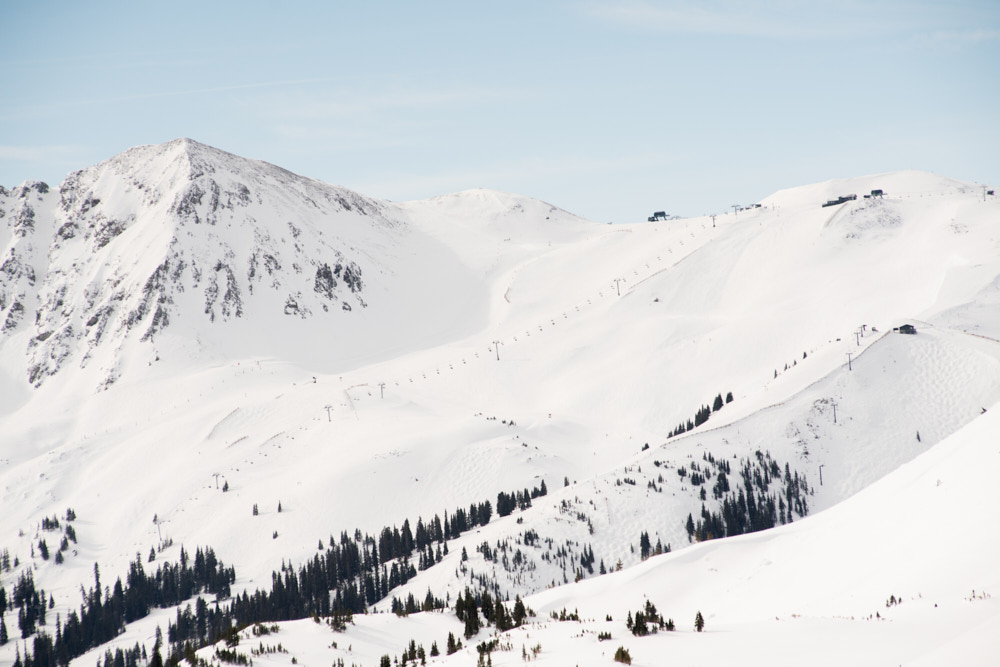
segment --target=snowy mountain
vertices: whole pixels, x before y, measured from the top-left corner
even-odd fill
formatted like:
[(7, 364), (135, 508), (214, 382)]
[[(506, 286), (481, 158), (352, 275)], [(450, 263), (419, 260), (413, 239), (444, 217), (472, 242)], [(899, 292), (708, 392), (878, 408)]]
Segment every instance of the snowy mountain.
[[(94, 167), (71, 174), (56, 192), (42, 183), (28, 183), (4, 195), (0, 210), (9, 221), (6, 230), (1, 299), (4, 335), (26, 338), (27, 381), (36, 388), (67, 367), (96, 368), (103, 387), (119, 379), (127, 347), (144, 360), (156, 360), (158, 343), (166, 336), (190, 344), (202, 333), (211, 338), (197, 349), (227, 348), (226, 358), (243, 355), (294, 358), (302, 337), (310, 338), (310, 350), (321, 344), (324, 329), (363, 329), (366, 334), (351, 339), (351, 354), (361, 357), (389, 343), (402, 343), (399, 333), (372, 338), (373, 322), (419, 303), (434, 327), (456, 315), (439, 310), (476, 296), (476, 279), (389, 206), (346, 190), (306, 179), (265, 163), (243, 159), (184, 138), (159, 146), (137, 147)], [(410, 265), (418, 255), (423, 262), (433, 257), (437, 271), (427, 272)], [(407, 338), (427, 335), (418, 320), (411, 325)], [(445, 298), (430, 300), (423, 295), (432, 290)], [(222, 323), (221, 327), (201, 328), (204, 321)], [(371, 305), (375, 315), (357, 314)]]
[[(921, 172), (884, 174), (785, 189), (747, 209), (704, 218), (614, 226), (593, 224), (541, 201), (480, 189), (414, 202), (379, 201), (184, 139), (136, 149), (69, 176), (58, 189), (35, 182), (0, 192), (3, 256), (0, 266), (0, 550), (9, 556), (0, 581), (10, 596), (28, 568), (64, 621), (99, 568), (105, 585), (144, 562), (148, 572), (205, 546), (235, 571), (232, 595), (272, 590), (272, 571), (290, 572), (353, 548), (376, 565), (345, 578), (328, 573), (326, 602), (360, 594), (355, 611), (387, 612), (408, 600), (446, 602), (451, 611), (357, 615), (330, 647), (331, 628), (310, 620), (282, 623), (278, 635), (301, 664), (378, 664), (384, 654), (399, 656), (411, 639), (442, 651), (431, 663), (475, 663), (475, 645), (497, 636), (492, 662), (549, 664), (608, 664), (621, 644), (638, 664), (662, 664), (660, 653), (676, 650), (689, 661), (728, 664), (750, 636), (766, 664), (810, 660), (807, 646), (828, 636), (842, 640), (828, 664), (937, 661), (961, 635), (965, 664), (989, 664), (992, 634), (963, 628), (996, 620), (993, 532), (983, 530), (1000, 506), (986, 492), (997, 471), (995, 408), (1000, 402), (1000, 203), (976, 186)], [(501, 633), (485, 610), (476, 613), (485, 627), (465, 637), (454, 603), (467, 589), (514, 602), (519, 595), (537, 615)], [(187, 598), (125, 624), (124, 633), (83, 651), (73, 664), (90, 665), (109, 647), (153, 647), (156, 628), (178, 623)], [(684, 631), (637, 638), (623, 625), (647, 596)], [(911, 506), (938, 518), (930, 538), (906, 517)], [(0, 647), (0, 660), (46, 650), (31, 641)], [(696, 611), (706, 612), (708, 634), (693, 635), (688, 628)], [(764, 659), (765, 647), (792, 639), (783, 659)], [(13, 639), (19, 635), (16, 609), (2, 616)], [(548, 614), (578, 609), (581, 620), (553, 621)], [(254, 654), (255, 662), (287, 663), (289, 655)], [(207, 646), (197, 655), (218, 662), (229, 655)], [(445, 656), (449, 631), (467, 645)], [(931, 623), (949, 629), (939, 640), (924, 631)], [(963, 564), (960, 572), (942, 572), (949, 557)], [(239, 597), (202, 593), (225, 606)], [(957, 532), (939, 524), (960, 513)], [(54, 638), (56, 621), (37, 626)]]

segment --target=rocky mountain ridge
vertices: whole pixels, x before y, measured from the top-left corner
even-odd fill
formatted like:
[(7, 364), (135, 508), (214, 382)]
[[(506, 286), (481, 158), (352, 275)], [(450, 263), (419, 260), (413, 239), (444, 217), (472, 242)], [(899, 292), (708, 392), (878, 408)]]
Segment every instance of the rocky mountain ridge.
[[(27, 380), (37, 387), (77, 357), (81, 367), (92, 363), (99, 347), (117, 348), (132, 340), (152, 341), (172, 323), (198, 309), (209, 321), (240, 319), (253, 310), (267, 317), (341, 317), (366, 305), (366, 274), (380, 258), (355, 246), (358, 230), (388, 246), (398, 242), (402, 221), (383, 204), (350, 191), (304, 178), (265, 163), (240, 158), (184, 138), (161, 145), (134, 148), (97, 166), (72, 173), (57, 190), (35, 181), (0, 193), (0, 215), (7, 222), (0, 276), (0, 320), (5, 337), (27, 332)], [(106, 382), (113, 382), (119, 371), (111, 361), (105, 371)]]

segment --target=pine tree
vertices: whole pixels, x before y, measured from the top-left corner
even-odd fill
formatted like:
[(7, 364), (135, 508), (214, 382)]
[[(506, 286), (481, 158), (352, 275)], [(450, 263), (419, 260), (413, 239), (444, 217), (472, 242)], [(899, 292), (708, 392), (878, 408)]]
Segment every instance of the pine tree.
[(629, 651), (623, 647), (619, 646), (615, 653), (614, 657), (614, 661), (625, 664), (631, 664), (631, 657)]
[(8, 631), (6, 626), (5, 621), (1, 615), (0, 617), (0, 646), (5, 645), (8, 641)]
[(705, 624), (704, 619), (700, 611), (698, 611), (695, 618), (695, 628), (697, 632), (702, 632)]
[(506, 610), (505, 606), (499, 599), (494, 606), (494, 615), (495, 619), (494, 623), (498, 631), (505, 632), (513, 627), (513, 622)]
[(480, 629), (480, 623), (478, 610), (476, 609), (474, 601), (472, 601), (472, 605), (466, 610), (464, 635), (465, 634), (466, 640), (478, 633)]
[(492, 598), (488, 592), (484, 591), (482, 594), (481, 604), (482, 612), (488, 624), (493, 622), (495, 619), (495, 607)]
[(527, 615), (525, 605), (518, 594), (516, 598), (513, 615), (513, 622), (515, 627), (520, 627)]

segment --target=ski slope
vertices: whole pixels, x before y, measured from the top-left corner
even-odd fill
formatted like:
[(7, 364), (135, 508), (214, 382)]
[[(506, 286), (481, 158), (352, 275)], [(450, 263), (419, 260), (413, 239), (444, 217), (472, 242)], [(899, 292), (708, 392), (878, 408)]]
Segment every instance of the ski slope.
[[(482, 189), (405, 203), (379, 202), (185, 140), (137, 150), (71, 176), (60, 193), (23, 187), (0, 197), (9, 222), (28, 204), (36, 208), (32, 233), (6, 228), (7, 254), (35, 271), (6, 274), (4, 309), (16, 299), (43, 314), (22, 319), (0, 337), (0, 547), (19, 557), (65, 616), (98, 562), (106, 579), (123, 575), (132, 559), (172, 540), (157, 558), (176, 560), (180, 547), (210, 546), (238, 571), (237, 590), (268, 586), (273, 569), (308, 559), (328, 536), (416, 521), (545, 481), (550, 495), (451, 542), (448, 556), (391, 595), (457, 595), (471, 580), (461, 567), (493, 576), (506, 595), (524, 595), (538, 615), (531, 626), (510, 632), (511, 651), (493, 653), (494, 664), (512, 664), (540, 640), (540, 664), (607, 664), (617, 645), (628, 645), (636, 664), (662, 664), (662, 654), (693, 663), (727, 664), (750, 648), (756, 664), (926, 662), (953, 650), (980, 665), (997, 645), (985, 630), (996, 617), (995, 602), (970, 595), (993, 590), (990, 483), (996, 471), (996, 405), (1000, 400), (1000, 204), (971, 185), (921, 172), (900, 172), (791, 188), (761, 200), (759, 207), (712, 217), (615, 226), (591, 223), (543, 202)], [(678, 471), (706, 457), (738, 461), (764, 451), (808, 480), (810, 516), (767, 532), (691, 545), (683, 519), (701, 510), (700, 489)], [(427, 613), (400, 619), (388, 613), (358, 617), (343, 636), (307, 620), (282, 624), (280, 638), (301, 663), (375, 663), (413, 638), (428, 645), (462, 629), (454, 614)], [(99, 339), (77, 335), (95, 308), (117, 303), (112, 284), (143, 286), (157, 266), (186, 262), (161, 289), (170, 324), (146, 340), (155, 310)], [(609, 569), (620, 560), (624, 571), (573, 583), (575, 569), (523, 544), (528, 529), (579, 552), (586, 544)], [(36, 556), (40, 520), (69, 508), (76, 510), (79, 541), (62, 566)], [(622, 623), (647, 595), (679, 624), (676, 633), (635, 640)], [(358, 266), (364, 287), (324, 308), (318, 268), (337, 260)], [(206, 302), (206, 270), (229, 266), (244, 315), (223, 315), (224, 301)], [(511, 571), (485, 559), (476, 546), (504, 542), (521, 545), (531, 566)], [(28, 359), (59, 336), (63, 352), (42, 384), (30, 383)], [(735, 399), (693, 431), (667, 438), (703, 405), (731, 391)], [(170, 615), (158, 611), (115, 641), (147, 644)], [(674, 550), (641, 563), (637, 546), (642, 531)], [(94, 254), (95, 234), (109, 218), (131, 224)], [(245, 206), (212, 206), (212, 182), (225, 193), (252, 192)], [(267, 252), (281, 260), (267, 283), (249, 269)], [(549, 622), (548, 613), (576, 607), (590, 622)], [(698, 609), (706, 615), (708, 634), (689, 630)], [(437, 662), (469, 665), (470, 648)], [(850, 192), (859, 199), (831, 208), (820, 204)], [(68, 239), (56, 232), (75, 220), (80, 230)], [(195, 184), (206, 193), (178, 209)], [(892, 332), (905, 322), (917, 326), (916, 336)], [(0, 660), (13, 659), (14, 643), (0, 648)], [(881, 200), (859, 196), (878, 187), (887, 193)], [(92, 665), (101, 649), (73, 662)], [(17, 571), (0, 574), (9, 591)], [(890, 594), (905, 602), (886, 609)]]

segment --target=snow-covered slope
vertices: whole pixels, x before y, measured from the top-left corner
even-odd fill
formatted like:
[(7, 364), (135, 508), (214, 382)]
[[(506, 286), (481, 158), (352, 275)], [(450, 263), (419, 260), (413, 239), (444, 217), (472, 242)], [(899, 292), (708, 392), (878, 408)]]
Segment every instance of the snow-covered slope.
[[(475, 665), (477, 644), (499, 637), (489, 661), (498, 667), (528, 663), (543, 665), (610, 665), (618, 647), (626, 648), (634, 665), (690, 664), (815, 665), (993, 665), (1000, 648), (1000, 598), (996, 594), (1000, 581), (992, 556), (1000, 547), (997, 532), (989, 528), (1000, 521), (1000, 501), (993, 481), (1000, 472), (996, 435), (1000, 430), (1000, 403), (986, 415), (836, 507), (793, 524), (760, 533), (702, 543), (608, 575), (556, 587), (524, 599), (537, 614), (527, 625), (499, 634), (488, 627), (455, 654), (432, 659), (428, 664)], [(428, 649), (434, 641), (442, 650), (449, 632), (460, 637), (464, 626), (452, 613), (427, 612), (403, 618), (388, 615), (356, 616), (344, 633), (334, 633), (310, 620), (283, 623), (271, 646), (280, 641), (287, 653), (254, 657), (255, 664), (284, 665), (293, 657), (302, 665), (342, 659), (347, 664), (377, 664), (381, 655), (399, 656), (412, 639)], [(625, 625), (648, 601), (677, 628), (643, 637), (634, 636)], [(698, 613), (706, 620), (703, 633), (696, 632), (693, 624)], [(566, 611), (580, 618), (557, 621), (551, 615)], [(213, 648), (199, 654), (209, 659)], [(248, 630), (249, 646), (256, 642)]]
[[(0, 339), (0, 546), (32, 569), (60, 612), (73, 608), (97, 561), (106, 577), (123, 576), (137, 552), (176, 561), (180, 546), (208, 545), (237, 570), (237, 591), (269, 586), (271, 570), (306, 562), (330, 536), (415, 523), (546, 482), (549, 494), (449, 541), (449, 552), (373, 608), (387, 610), (393, 596), (450, 596), (486, 580), (504, 596), (529, 595), (539, 614), (571, 603), (597, 616), (606, 603), (634, 610), (654, 571), (704, 594), (711, 624), (730, 617), (736, 638), (759, 630), (770, 616), (797, 613), (801, 581), (787, 581), (787, 609), (744, 615), (745, 601), (729, 613), (709, 574), (682, 564), (733, 548), (714, 542), (694, 547), (684, 521), (716, 514), (740, 487), (742, 467), (774, 483), (765, 492), (794, 526), (735, 540), (736, 544), (773, 544), (788, 564), (815, 555), (812, 539), (830, 509), (892, 513), (885, 495), (871, 491), (916, 459), (930, 462), (955, 432), (969, 443), (992, 428), (982, 412), (1000, 400), (1000, 204), (976, 187), (928, 174), (906, 171), (782, 190), (749, 210), (712, 217), (626, 226), (597, 225), (537, 200), (479, 189), (405, 204), (381, 202), (182, 139), (131, 151), (70, 176), (58, 191), (33, 182), (0, 194), (5, 249), (0, 291), (4, 330)], [(374, 651), (397, 653), (411, 636), (434, 637), (441, 647), (456, 619), (357, 618)], [(79, 542), (61, 565), (37, 556), (41, 519), (75, 509)], [(742, 570), (726, 555), (726, 580), (755, 591), (783, 587), (765, 568)], [(122, 635), (120, 645), (152, 644), (153, 628), (166, 617), (154, 615)], [(554, 623), (552, 639), (586, 664), (597, 638), (563, 639)], [(640, 566), (640, 534), (675, 552)], [(816, 609), (824, 633), (835, 615), (862, 613), (839, 603)], [(323, 661), (352, 657), (303, 640)], [(969, 466), (990, 466), (978, 444), (969, 444)], [(725, 461), (732, 495), (713, 493)], [(879, 598), (890, 595), (865, 579), (854, 589)], [(702, 406), (710, 406), (708, 423), (684, 429)], [(612, 579), (598, 576), (599, 563), (626, 568)], [(686, 628), (694, 611), (678, 608), (675, 619)], [(888, 647), (893, 641), (874, 629), (871, 643)], [(904, 323), (917, 326), (915, 336), (892, 331)], [(8, 590), (20, 568), (0, 574)], [(858, 198), (824, 208), (826, 201), (851, 194)], [(381, 652), (355, 656), (370, 665)], [(562, 588), (577, 577), (597, 581)]]
[[(475, 326), (476, 312), (463, 306), (477, 301), (483, 285), (447, 249), (413, 228), (389, 206), (346, 190), (303, 178), (266, 163), (240, 158), (184, 138), (159, 146), (137, 147), (94, 167), (71, 174), (56, 193), (42, 184), (27, 184), (11, 192), (2, 205), (10, 221), (6, 228), (1, 300), (8, 374), (20, 375), (22, 362), (28, 383), (37, 387), (65, 368), (89, 368), (103, 386), (114, 383), (129, 364), (143, 366), (159, 360), (160, 351), (220, 359), (269, 356), (306, 363), (312, 368), (340, 368), (392, 344), (402, 348), (436, 342), (440, 330)], [(402, 319), (413, 321), (405, 335), (390, 324)], [(422, 262), (433, 263), (434, 271), (422, 270)]]

